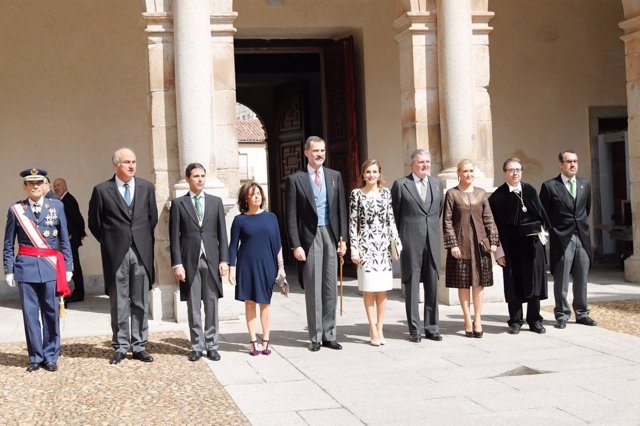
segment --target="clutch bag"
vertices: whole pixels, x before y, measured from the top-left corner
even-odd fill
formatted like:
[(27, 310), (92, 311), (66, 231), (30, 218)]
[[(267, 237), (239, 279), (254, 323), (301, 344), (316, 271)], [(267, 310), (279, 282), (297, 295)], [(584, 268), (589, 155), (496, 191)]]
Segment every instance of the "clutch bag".
[(277, 276), (275, 281), (275, 285), (279, 288), (280, 292), (286, 297), (288, 297), (289, 291), (289, 286), (285, 276)]

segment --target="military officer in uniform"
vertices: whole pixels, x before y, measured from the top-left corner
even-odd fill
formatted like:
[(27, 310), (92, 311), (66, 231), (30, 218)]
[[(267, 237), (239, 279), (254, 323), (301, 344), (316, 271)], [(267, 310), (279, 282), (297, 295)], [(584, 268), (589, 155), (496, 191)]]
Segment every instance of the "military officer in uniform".
[[(52, 372), (57, 370), (57, 363), (60, 353), (60, 336), (59, 315), (60, 295), (65, 296), (70, 294), (68, 283), (72, 276), (73, 267), (72, 256), (63, 204), (58, 200), (45, 198), (43, 185), (47, 172), (42, 169), (35, 168), (22, 171), (19, 175), (24, 179), (23, 187), (27, 195), (26, 199), (17, 202), (9, 208), (7, 217), (4, 244), (4, 267), (6, 283), (11, 287), (18, 285), (30, 364), (27, 368), (27, 372), (33, 372), (41, 368)], [(17, 238), (18, 251), (13, 245)]]

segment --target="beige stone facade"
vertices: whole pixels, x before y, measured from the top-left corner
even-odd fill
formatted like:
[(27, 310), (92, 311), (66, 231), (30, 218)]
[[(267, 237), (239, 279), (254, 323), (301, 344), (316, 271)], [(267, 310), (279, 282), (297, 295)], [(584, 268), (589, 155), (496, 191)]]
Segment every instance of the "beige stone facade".
[[(209, 15), (186, 9), (176, 11), (172, 0), (112, 0), (107, 7), (98, 0), (79, 1), (3, 0), (0, 4), (0, 141), (5, 165), (0, 172), (5, 183), (0, 190), (0, 204), (7, 206), (23, 195), (17, 174), (21, 169), (35, 165), (49, 169), (52, 177), (63, 176), (86, 214), (92, 186), (111, 176), (110, 154), (122, 145), (137, 151), (140, 175), (155, 182), (161, 218), (156, 232), (158, 285), (152, 296), (153, 318), (182, 318), (168, 259), (167, 206), (179, 190), (183, 166), (192, 160), (209, 164), (210, 188), (231, 203), (239, 184), (238, 144), (235, 126), (235, 104), (240, 88), (235, 56), (239, 42), (283, 40), (293, 46), (295, 41), (353, 39), (357, 129), (360, 161), (373, 156), (383, 162), (387, 183), (408, 172), (407, 155), (418, 146), (432, 151), (435, 173), (450, 180), (450, 169), (460, 157), (472, 157), (483, 174), (482, 186), (490, 187), (502, 183), (502, 160), (517, 154), (526, 165), (525, 180), (536, 186), (558, 173), (556, 153), (567, 146), (575, 149), (581, 160), (579, 173), (601, 188), (597, 134), (612, 120), (628, 118), (627, 148), (628, 192), (633, 218), (634, 254), (625, 263), (627, 278), (640, 283), (640, 135), (639, 114), (640, 0), (231, 0), (193, 0), (190, 4)], [(91, 288), (100, 291), (101, 273), (98, 244), (88, 236), (80, 253)], [(593, 225), (603, 223), (598, 194), (594, 194)], [(593, 227), (593, 242), (598, 254), (603, 232)], [(180, 38), (198, 43), (200, 53), (190, 53), (191, 43), (180, 45)], [(226, 289), (226, 302), (233, 304), (233, 289)], [(0, 296), (12, 297), (5, 285)]]

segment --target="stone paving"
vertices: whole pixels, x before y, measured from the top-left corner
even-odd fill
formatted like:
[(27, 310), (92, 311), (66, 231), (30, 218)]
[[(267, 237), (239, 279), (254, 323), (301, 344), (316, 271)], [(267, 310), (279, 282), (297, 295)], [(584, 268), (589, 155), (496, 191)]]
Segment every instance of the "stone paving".
[[(0, 304), (0, 342), (17, 342), (0, 345), (0, 373), (18, 376), (2, 389), (2, 423), (73, 423), (78, 415), (85, 424), (120, 424), (124, 423), (193, 424), (238, 423), (290, 425), (359, 424), (383, 425), (442, 424), (506, 425), (519, 424), (640, 424), (640, 338), (599, 327), (587, 327), (570, 322), (564, 331), (553, 328), (553, 313), (543, 312), (547, 333), (540, 336), (525, 329), (517, 336), (506, 334), (506, 304), (487, 303), (484, 312), (484, 339), (465, 338), (459, 306), (439, 306), (443, 342), (423, 341), (419, 344), (408, 342), (403, 302), (398, 290), (391, 291), (385, 323), (386, 346), (373, 347), (368, 344), (368, 331), (361, 298), (353, 281), (346, 282), (343, 316), (338, 316), (338, 338), (345, 350), (335, 351), (325, 348), (315, 354), (308, 351), (303, 294), (294, 283), (289, 299), (274, 293), (272, 308), (272, 356), (248, 356), (248, 339), (244, 319), (221, 322), (221, 362), (187, 362), (186, 325), (150, 321), (151, 338), (148, 348), (158, 360), (151, 365), (129, 360), (114, 368), (108, 365), (108, 305), (105, 297), (93, 297), (71, 307), (63, 325), (63, 357), (58, 373), (39, 372), (27, 375), (20, 312), (16, 305)], [(624, 283), (620, 272), (591, 274), (589, 293), (591, 302), (640, 298), (640, 286)], [(69, 407), (90, 396), (83, 411), (74, 411), (73, 421), (63, 420), (54, 409), (31, 415), (13, 410), (24, 391), (50, 407)], [(91, 336), (93, 358), (73, 357), (71, 349), (85, 341), (83, 336)], [(132, 389), (140, 389), (144, 382), (149, 393), (138, 403), (132, 403)], [(62, 397), (38, 397), (49, 387), (57, 388)], [(208, 414), (210, 400), (218, 401), (223, 413)], [(70, 382), (83, 384), (75, 396), (68, 391)], [(95, 406), (111, 406), (105, 418)], [(114, 402), (114, 393), (123, 396), (123, 402)], [(85, 362), (80, 368), (71, 369), (74, 362)], [(127, 420), (118, 413), (136, 413)], [(126, 386), (116, 385), (126, 376)]]
[(58, 372), (50, 373), (42, 369), (33, 373), (25, 372), (26, 346), (23, 342), (0, 344), (0, 367), (3, 379), (1, 397), (0, 424), (95, 424), (176, 425), (180, 424), (199, 425), (243, 425), (250, 424), (204, 362), (191, 363), (186, 360), (188, 341), (182, 331), (152, 333), (147, 349), (153, 354), (155, 361), (150, 364), (132, 360), (130, 355), (117, 366), (109, 365), (108, 360), (111, 356), (110, 337), (98, 336), (64, 339)]

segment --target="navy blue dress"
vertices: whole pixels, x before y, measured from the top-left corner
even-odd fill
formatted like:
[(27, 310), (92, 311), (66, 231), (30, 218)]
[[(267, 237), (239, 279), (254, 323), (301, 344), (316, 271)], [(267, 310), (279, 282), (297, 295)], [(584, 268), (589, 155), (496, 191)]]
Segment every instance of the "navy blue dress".
[(277, 275), (277, 256), (281, 248), (281, 242), (277, 218), (274, 214), (266, 211), (253, 215), (241, 214), (235, 217), (231, 229), (231, 238), (229, 246), (230, 252), (230, 266), (236, 266), (236, 280), (235, 299), (241, 301), (250, 300), (260, 304), (270, 304), (274, 282)]

